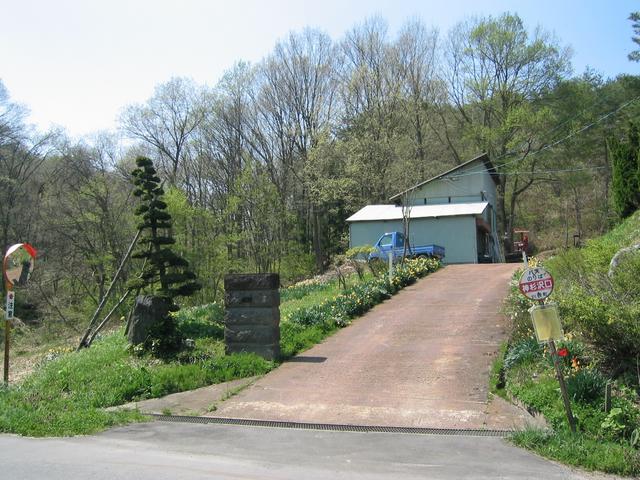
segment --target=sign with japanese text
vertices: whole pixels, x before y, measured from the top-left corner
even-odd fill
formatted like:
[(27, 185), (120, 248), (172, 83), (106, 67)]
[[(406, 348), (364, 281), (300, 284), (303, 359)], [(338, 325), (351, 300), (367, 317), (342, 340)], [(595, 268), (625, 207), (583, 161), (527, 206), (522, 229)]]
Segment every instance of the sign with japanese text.
[(552, 276), (542, 267), (536, 267), (534, 268), (529, 268), (524, 271), (519, 281), (519, 289), (521, 293), (531, 300), (543, 300), (549, 296), (553, 291), (554, 283)]
[(15, 317), (14, 316), (15, 292), (11, 291), (7, 292), (6, 302), (5, 317), (6, 320), (11, 320)]

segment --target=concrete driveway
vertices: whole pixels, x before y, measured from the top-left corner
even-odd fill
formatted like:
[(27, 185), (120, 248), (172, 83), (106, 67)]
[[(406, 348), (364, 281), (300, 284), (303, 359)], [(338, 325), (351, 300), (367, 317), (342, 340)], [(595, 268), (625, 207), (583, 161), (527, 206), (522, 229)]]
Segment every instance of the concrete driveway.
[(510, 429), (520, 427), (530, 420), (529, 415), (499, 399), (488, 401), (488, 385), (490, 368), (500, 343), (507, 337), (506, 321), (499, 311), (507, 293), (509, 281), (517, 265), (509, 264), (450, 265), (407, 288), (325, 341), (283, 365), (223, 404), (209, 416), (250, 419), (317, 423), (417, 427)]

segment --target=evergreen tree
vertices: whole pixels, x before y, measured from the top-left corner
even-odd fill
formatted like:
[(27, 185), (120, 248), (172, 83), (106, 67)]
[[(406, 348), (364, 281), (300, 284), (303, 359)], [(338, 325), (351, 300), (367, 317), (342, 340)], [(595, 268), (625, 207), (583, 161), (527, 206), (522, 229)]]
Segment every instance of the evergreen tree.
[[(146, 291), (153, 296), (161, 298), (168, 303), (169, 311), (176, 311), (180, 309), (174, 299), (179, 296), (191, 296), (202, 287), (196, 280), (196, 276), (189, 268), (189, 263), (171, 248), (175, 241), (171, 234), (171, 216), (167, 211), (167, 205), (162, 199), (164, 192), (151, 160), (140, 156), (136, 161), (137, 168), (132, 172), (135, 186), (134, 195), (142, 200), (135, 213), (140, 219), (138, 227), (142, 232), (138, 249), (131, 257), (144, 260), (144, 267), (140, 277), (128, 283), (129, 288)], [(144, 345), (160, 353), (168, 353), (179, 348), (181, 339), (171, 316), (167, 313), (166, 317), (159, 320)]]
[(612, 160), (612, 185), (614, 204), (619, 215), (623, 218), (627, 217), (637, 210), (640, 204), (640, 135), (637, 125), (630, 123), (626, 141), (612, 138), (608, 142)]
[[(633, 27), (634, 35), (632, 36), (632, 40), (635, 44), (640, 45), (640, 12), (632, 12), (629, 17), (629, 20), (633, 22), (632, 29)], [(640, 61), (640, 48), (631, 52), (628, 56), (629, 60), (633, 61), (638, 62)]]

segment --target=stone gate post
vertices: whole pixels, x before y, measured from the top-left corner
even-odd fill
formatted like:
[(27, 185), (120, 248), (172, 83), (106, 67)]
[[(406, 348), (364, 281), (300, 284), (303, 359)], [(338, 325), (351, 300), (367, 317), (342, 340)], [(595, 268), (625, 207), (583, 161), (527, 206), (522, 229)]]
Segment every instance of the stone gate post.
[(224, 333), (226, 353), (253, 352), (269, 360), (275, 360), (280, 355), (280, 329), (279, 325), (280, 315), (279, 274), (234, 274), (225, 276), (224, 282), (225, 290), (225, 329)]

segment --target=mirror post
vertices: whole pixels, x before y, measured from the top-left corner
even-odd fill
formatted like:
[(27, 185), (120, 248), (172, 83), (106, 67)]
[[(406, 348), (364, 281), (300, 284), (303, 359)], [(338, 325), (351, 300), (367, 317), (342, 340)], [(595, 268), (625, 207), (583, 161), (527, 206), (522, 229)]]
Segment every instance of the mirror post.
[[(36, 249), (31, 245), (27, 243), (19, 243), (10, 246), (4, 256), (2, 263), (2, 273), (6, 295), (5, 314), (4, 347), (4, 382), (7, 386), (9, 382), (10, 339), (12, 323), (14, 316), (15, 295), (14, 288), (14, 282), (24, 286), (27, 282), (32, 268), (33, 268), (37, 253)], [(29, 261), (22, 257), (18, 279), (9, 278), (10, 257), (18, 252), (18, 255), (23, 254), (27, 255), (32, 259)]]
[[(13, 302), (13, 298), (14, 293), (11, 287), (7, 287), (7, 298), (5, 316), (4, 346), (4, 381), (5, 385), (8, 385), (9, 381), (10, 338), (11, 324), (9, 307), (9, 303)], [(11, 311), (13, 308), (11, 306)]]

